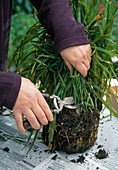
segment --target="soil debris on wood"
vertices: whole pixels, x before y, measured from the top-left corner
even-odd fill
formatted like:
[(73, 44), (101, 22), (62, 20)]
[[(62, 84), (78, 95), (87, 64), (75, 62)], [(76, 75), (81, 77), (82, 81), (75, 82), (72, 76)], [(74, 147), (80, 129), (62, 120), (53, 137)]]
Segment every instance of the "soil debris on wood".
[(82, 154), (81, 157), (80, 155), (78, 160), (77, 158), (77, 163), (79, 163), (79, 161), (82, 165), (83, 162), (84, 164), (85, 158)]
[(97, 149), (99, 149), (103, 147), (103, 145), (98, 145)]
[(50, 152), (50, 151), (46, 149), (46, 150), (43, 151), (45, 152)]
[(6, 147), (2, 149), (4, 150), (2, 151), (9, 152), (10, 149), (7, 147)]
[(99, 159), (103, 159), (108, 157), (108, 153), (104, 150), (106, 149), (100, 149), (99, 151), (95, 153), (95, 157)]
[(71, 162), (76, 163), (82, 163), (80, 164), (84, 163), (85, 159), (86, 158), (82, 155), (81, 154), (77, 160), (73, 159), (72, 158)]
[(34, 152), (37, 152), (39, 150), (34, 149)]
[(50, 159), (55, 160), (56, 160), (56, 159), (58, 155), (57, 154), (55, 155)]
[(70, 160), (70, 161), (74, 163), (78, 162), (74, 159)]
[(85, 152), (85, 156), (88, 156), (90, 154), (86, 153)]

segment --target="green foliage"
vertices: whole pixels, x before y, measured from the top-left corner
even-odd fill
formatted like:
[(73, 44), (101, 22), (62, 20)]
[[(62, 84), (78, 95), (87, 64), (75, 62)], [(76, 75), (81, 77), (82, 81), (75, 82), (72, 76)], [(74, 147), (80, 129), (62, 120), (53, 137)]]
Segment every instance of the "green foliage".
[(23, 13), (17, 13), (13, 15), (12, 16), (11, 30), (10, 35), (9, 53), (8, 58), (8, 62), (10, 62), (12, 56), (17, 47), (19, 46), (22, 39), (23, 39), (24, 35), (27, 31), (32, 25), (32, 24), (36, 23), (36, 21), (32, 15), (31, 14), (27, 14), (22, 12)]
[(13, 0), (13, 14), (21, 12), (28, 13), (32, 13), (34, 8), (33, 7), (30, 1), (31, 0)]
[[(93, 107), (97, 110), (97, 101), (99, 100), (117, 117), (118, 117), (117, 113), (113, 110), (109, 103), (110, 81), (112, 77), (118, 78), (114, 72), (114, 67), (110, 56), (118, 56), (116, 43), (111, 39), (111, 35), (113, 26), (113, 21), (116, 10), (115, 5), (116, 1), (108, 1), (104, 0), (104, 7), (102, 11), (98, 11), (102, 1), (86, 0), (70, 0), (71, 4), (74, 15), (77, 20), (82, 22), (85, 26), (87, 35), (88, 35), (93, 50), (92, 57), (91, 67), (86, 78), (83, 78), (74, 68), (70, 74), (63, 60), (60, 55), (58, 55), (56, 50), (51, 36), (47, 34), (46, 30), (38, 23), (31, 27), (21, 42), (20, 46), (17, 49), (13, 57), (11, 64), (15, 64), (17, 68), (21, 75), (30, 79), (35, 83), (41, 81), (41, 84), (39, 89), (40, 91), (44, 90), (49, 93), (58, 95), (62, 99), (67, 96), (74, 96), (75, 104), (82, 103), (81, 111), (86, 112), (87, 109)], [(56, 116), (54, 121), (49, 124), (48, 133), (49, 140), (48, 142), (50, 150), (51, 148), (51, 143), (53, 139), (53, 135), (56, 122)], [(107, 101), (102, 98), (105, 94)], [(20, 68), (22, 68), (22, 72), (20, 72)], [(51, 108), (54, 107), (50, 105)], [(26, 53), (27, 50), (27, 55), (25, 55)]]
[[(113, 27), (113, 31), (112, 38), (117, 44), (117, 50), (118, 48), (118, 10), (116, 14), (115, 17)], [(118, 5), (117, 8), (118, 9)]]

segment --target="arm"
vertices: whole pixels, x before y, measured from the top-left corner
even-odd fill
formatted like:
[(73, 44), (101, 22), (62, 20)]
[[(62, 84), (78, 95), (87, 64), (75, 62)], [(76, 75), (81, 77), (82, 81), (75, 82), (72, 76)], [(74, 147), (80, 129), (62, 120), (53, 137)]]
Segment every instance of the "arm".
[(83, 24), (80, 23), (75, 20), (68, 0), (43, 0), (41, 4), (41, 1), (31, 0), (32, 4), (37, 8), (38, 12), (38, 17), (40, 21), (48, 31), (52, 36), (53, 34), (55, 45), (56, 47), (58, 52), (59, 52), (68, 47), (74, 46), (77, 45), (90, 44), (90, 43), (85, 33), (85, 30)]
[(12, 74), (10, 73), (0, 72), (0, 105), (3, 105), (10, 109), (14, 111), (16, 122), (18, 129), (23, 133), (25, 133), (25, 130), (23, 126), (23, 114), (26, 116), (33, 128), (38, 129), (42, 128), (41, 127), (41, 126), (38, 121), (38, 120), (44, 125), (46, 125), (48, 122), (53, 120), (53, 116), (50, 110), (48, 105), (42, 95), (37, 88), (30, 80), (23, 78), (18, 75)]
[(76, 67), (77, 70), (85, 77), (87, 74), (88, 69), (90, 68), (91, 54), (91, 50), (90, 43), (85, 33), (85, 30), (83, 25), (75, 20), (68, 0), (44, 0), (40, 1), (32, 0), (31, 1), (38, 11), (38, 17), (40, 21), (48, 31), (49, 33), (53, 35), (54, 39), (54, 42), (57, 49), (58, 53), (60, 53), (70, 71), (71, 71), (72, 66)]
[(10, 73), (0, 72), (0, 105), (4, 105), (6, 107), (10, 109), (13, 109), (15, 102), (17, 98), (18, 93), (20, 88), (21, 82), (21, 77), (18, 75), (12, 74)]
[[(23, 114), (25, 115), (31, 124), (33, 128), (38, 129), (40, 129), (41, 125), (39, 124), (38, 120), (44, 125), (46, 124), (53, 119), (53, 116), (50, 110), (48, 105), (41, 94), (36, 87), (30, 80), (23, 78), (18, 75), (12, 74), (10, 73), (0, 72), (0, 105), (3, 105), (10, 109), (14, 111), (16, 122), (19, 130), (23, 133), (25, 133), (25, 130), (23, 126), (23, 120), (22, 118)], [(5, 65), (7, 56), (8, 48), (9, 36), (10, 28), (10, 24), (12, 5), (12, 1), (7, 0), (5, 1), (0, 1), (0, 30), (1, 34), (0, 39), (0, 70), (4, 70)], [(6, 7), (6, 3), (7, 1), (7, 5)]]

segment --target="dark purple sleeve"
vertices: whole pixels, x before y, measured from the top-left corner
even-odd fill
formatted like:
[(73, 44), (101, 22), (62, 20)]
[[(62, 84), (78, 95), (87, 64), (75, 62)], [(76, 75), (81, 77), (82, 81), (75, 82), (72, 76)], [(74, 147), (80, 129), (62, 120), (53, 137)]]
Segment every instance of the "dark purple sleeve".
[(12, 74), (10, 73), (0, 72), (0, 105), (2, 105), (12, 110), (17, 98), (21, 83), (21, 77), (18, 75)]
[(53, 35), (54, 39), (54, 42), (58, 52), (68, 47), (78, 45), (90, 44), (88, 38), (85, 33), (85, 30), (84, 25), (76, 21), (73, 15), (72, 10), (70, 6), (70, 4), (68, 0), (39, 0), (41, 1), (35, 0), (31, 0), (32, 4), (37, 8), (38, 12), (38, 18), (45, 28), (47, 28), (48, 32)]

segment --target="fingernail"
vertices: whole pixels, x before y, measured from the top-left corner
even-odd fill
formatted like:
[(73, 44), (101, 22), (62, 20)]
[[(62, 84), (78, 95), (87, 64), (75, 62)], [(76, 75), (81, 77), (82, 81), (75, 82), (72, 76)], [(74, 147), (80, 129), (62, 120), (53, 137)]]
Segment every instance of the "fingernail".
[(51, 116), (50, 121), (53, 121), (53, 117), (52, 118)]
[(26, 131), (22, 131), (22, 134), (25, 134)]

